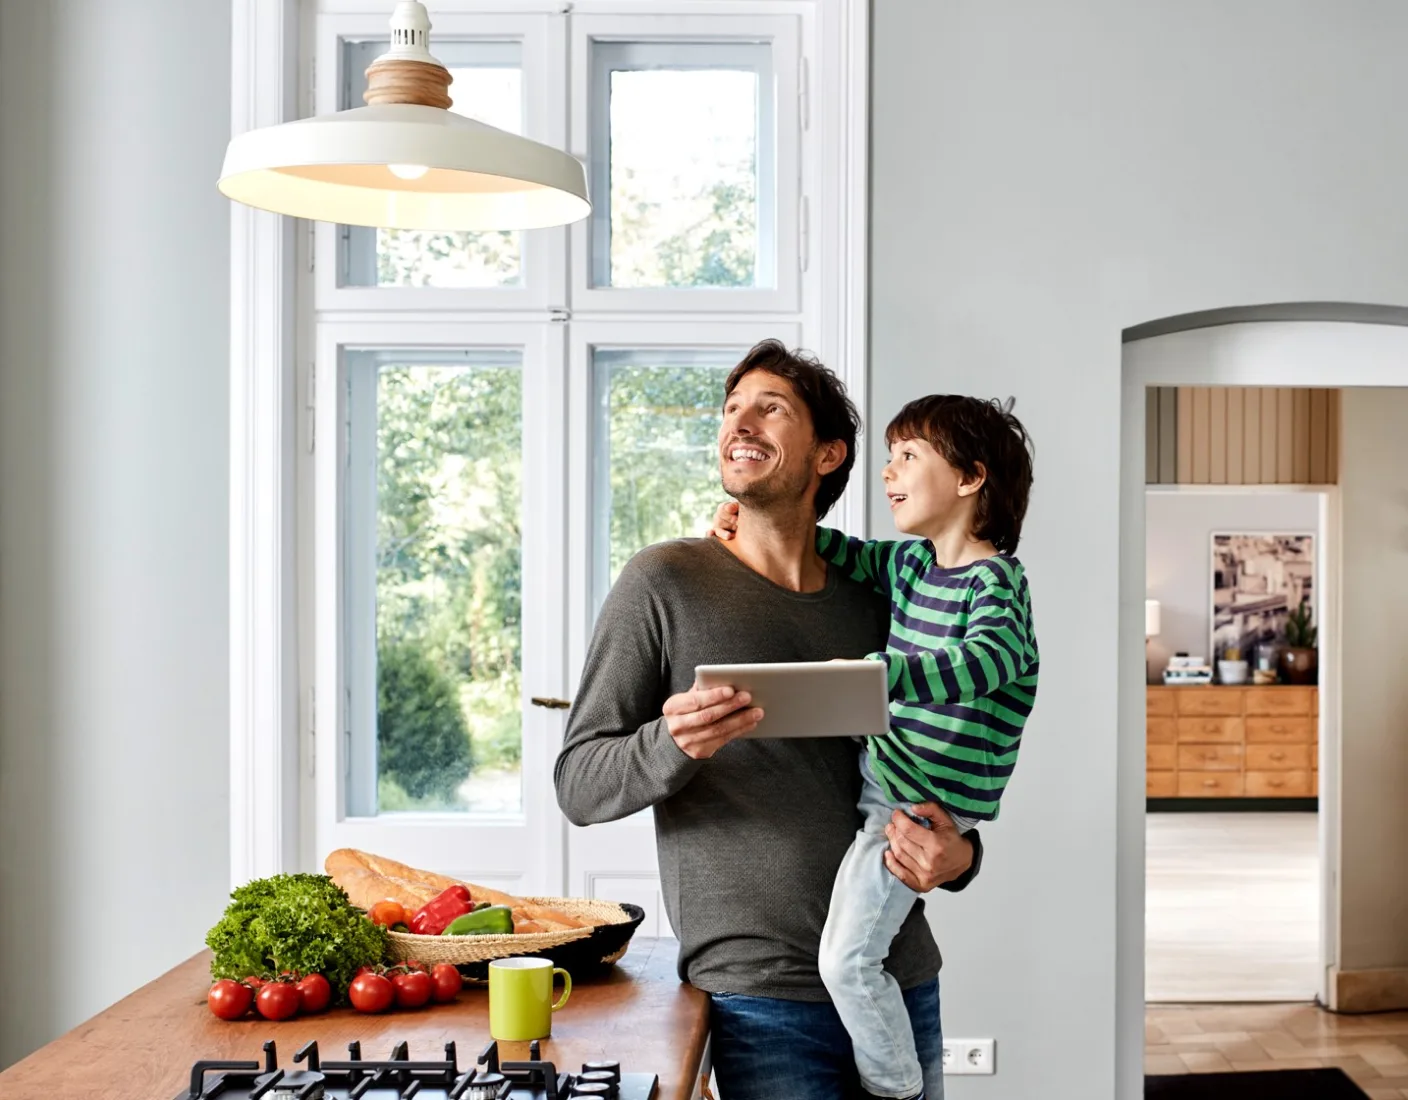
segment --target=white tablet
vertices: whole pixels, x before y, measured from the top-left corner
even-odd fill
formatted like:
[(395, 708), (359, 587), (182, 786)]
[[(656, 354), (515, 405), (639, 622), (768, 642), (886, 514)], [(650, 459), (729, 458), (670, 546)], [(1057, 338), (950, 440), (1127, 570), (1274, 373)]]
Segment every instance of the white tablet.
[(889, 725), (887, 674), (885, 665), (879, 661), (849, 660), (841, 661), (697, 666), (695, 676), (700, 687), (728, 686), (751, 693), (753, 706), (761, 707), (765, 713), (759, 725), (747, 737), (767, 738), (876, 735), (888, 732)]

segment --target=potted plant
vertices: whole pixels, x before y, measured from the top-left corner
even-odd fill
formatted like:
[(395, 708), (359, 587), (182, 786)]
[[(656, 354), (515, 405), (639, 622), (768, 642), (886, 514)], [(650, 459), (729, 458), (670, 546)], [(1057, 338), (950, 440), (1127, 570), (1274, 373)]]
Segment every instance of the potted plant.
[(1315, 684), (1317, 679), (1318, 659), (1316, 646), (1317, 628), (1313, 623), (1308, 601), (1304, 601), (1288, 615), (1285, 632), (1286, 645), (1281, 651), (1279, 659), (1282, 676), (1285, 682), (1292, 684)]

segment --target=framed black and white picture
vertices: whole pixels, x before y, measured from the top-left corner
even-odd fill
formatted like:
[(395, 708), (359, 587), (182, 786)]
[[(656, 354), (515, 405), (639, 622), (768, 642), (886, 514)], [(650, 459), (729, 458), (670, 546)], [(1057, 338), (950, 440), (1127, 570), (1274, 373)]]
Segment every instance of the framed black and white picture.
[(1211, 652), (1215, 660), (1232, 648), (1238, 648), (1247, 660), (1255, 646), (1282, 638), (1288, 614), (1306, 600), (1314, 609), (1314, 535), (1309, 533), (1214, 533), (1212, 537), (1212, 622)]

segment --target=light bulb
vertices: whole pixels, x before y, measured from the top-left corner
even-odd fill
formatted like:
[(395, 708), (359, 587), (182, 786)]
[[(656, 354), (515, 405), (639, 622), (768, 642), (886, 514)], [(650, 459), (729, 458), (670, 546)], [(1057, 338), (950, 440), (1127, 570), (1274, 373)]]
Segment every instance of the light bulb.
[(404, 180), (415, 180), (424, 176), (429, 170), (428, 166), (403, 164), (388, 164), (388, 170), (397, 177)]

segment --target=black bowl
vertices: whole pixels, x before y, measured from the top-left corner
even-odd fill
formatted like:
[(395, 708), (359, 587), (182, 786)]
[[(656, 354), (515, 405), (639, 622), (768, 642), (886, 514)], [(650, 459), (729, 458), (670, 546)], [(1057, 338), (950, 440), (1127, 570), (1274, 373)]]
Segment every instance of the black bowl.
[[(644, 919), (645, 911), (633, 903), (617, 903), (628, 915), (628, 921), (596, 926), (589, 936), (554, 947), (531, 952), (534, 957), (548, 958), (557, 966), (567, 970), (575, 980), (588, 978), (602, 973), (614, 964), (615, 958), (626, 946)], [(459, 971), (467, 980), (488, 981), (488, 961), (458, 964)]]

